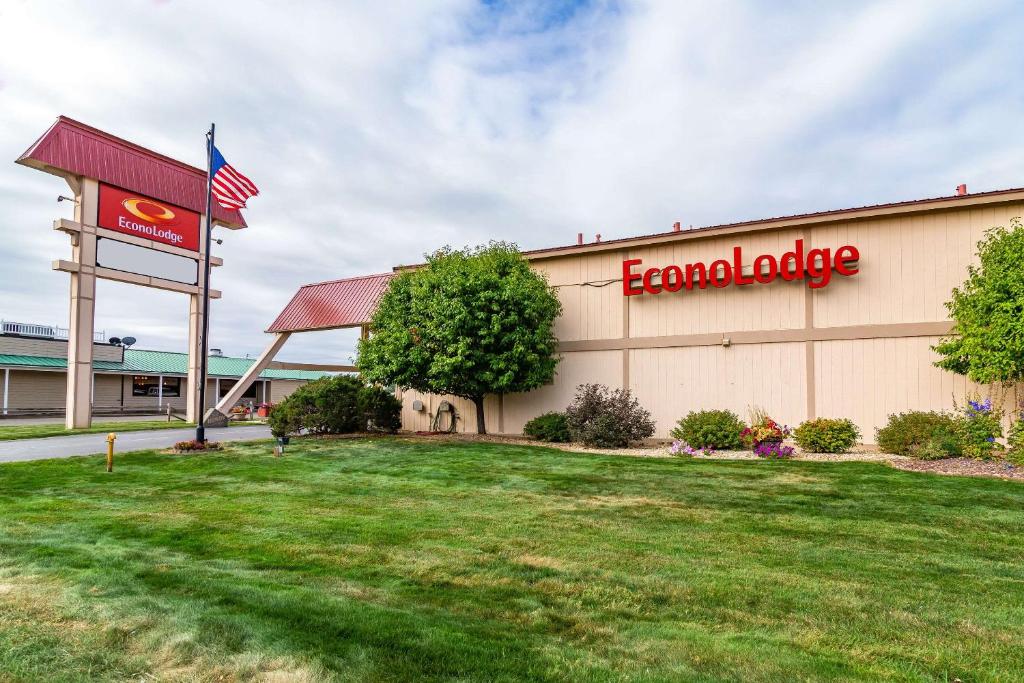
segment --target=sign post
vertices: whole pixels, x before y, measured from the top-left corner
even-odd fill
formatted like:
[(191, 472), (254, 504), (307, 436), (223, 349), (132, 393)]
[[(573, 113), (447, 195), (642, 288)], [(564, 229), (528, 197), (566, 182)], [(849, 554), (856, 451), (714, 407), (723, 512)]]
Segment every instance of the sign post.
[[(106, 279), (189, 295), (188, 419), (202, 427), (204, 413), (209, 301), (220, 297), (220, 292), (209, 287), (211, 268), (222, 265), (222, 260), (210, 254), (213, 224), (233, 230), (248, 227), (237, 209), (211, 204), (210, 162), (213, 151), (213, 126), (209, 135), (207, 172), (63, 116), (18, 158), (17, 163), (63, 178), (74, 193), (75, 218), (54, 220), (54, 229), (70, 236), (72, 258), (54, 260), (52, 269), (70, 274), (70, 302), (66, 418), (67, 428), (90, 427), (92, 418), (93, 384), (93, 333), (97, 279)], [(205, 224), (205, 239), (201, 239), (200, 226)]]

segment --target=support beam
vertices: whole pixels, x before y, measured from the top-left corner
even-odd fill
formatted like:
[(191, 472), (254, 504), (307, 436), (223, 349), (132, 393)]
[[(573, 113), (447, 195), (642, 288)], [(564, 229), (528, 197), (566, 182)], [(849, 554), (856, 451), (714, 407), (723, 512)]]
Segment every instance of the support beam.
[[(93, 367), (93, 344), (96, 280), (95, 270), (96, 258), (96, 234), (82, 234), (72, 245), (72, 260), (77, 267), (75, 271), (70, 273), (70, 297), (65, 425), (69, 429), (90, 427), (92, 418)], [(76, 197), (75, 220), (80, 223), (95, 224), (97, 218), (99, 186), (96, 180), (84, 178), (80, 182), (80, 191)]]
[(9, 381), (10, 369), (5, 367), (4, 372), (3, 406), (3, 414), (7, 416), (9, 405)]
[(207, 415), (207, 426), (218, 426), (218, 423), (226, 425), (226, 417), (231, 408), (241, 397), (251, 385), (269, 365), (291, 335), (291, 332), (282, 332), (276, 334), (271, 342), (247, 371)]
[(158, 378), (158, 408), (162, 408), (163, 402), (163, 390), (164, 378), (161, 374)]

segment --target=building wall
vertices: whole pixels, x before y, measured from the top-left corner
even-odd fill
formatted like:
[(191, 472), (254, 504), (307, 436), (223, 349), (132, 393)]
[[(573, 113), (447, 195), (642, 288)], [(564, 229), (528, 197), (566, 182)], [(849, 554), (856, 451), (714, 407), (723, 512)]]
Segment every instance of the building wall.
[[(52, 358), (67, 358), (67, 348), (68, 344), (66, 340), (59, 340), (1, 335), (0, 340), (0, 353), (5, 354), (34, 356)], [(93, 344), (94, 360), (103, 360), (119, 362), (123, 359), (123, 348), (119, 346), (113, 346), (109, 344)]]
[[(59, 413), (64, 411), (67, 379), (65, 370), (52, 371), (11, 369), (8, 396), (8, 410), (13, 413), (20, 411), (47, 411)], [(179, 397), (164, 396), (161, 403), (158, 396), (132, 396), (132, 376), (106, 373), (95, 373), (93, 400), (94, 410), (106, 412), (124, 410), (136, 412), (149, 409), (155, 412), (164, 412), (169, 404), (176, 412), (183, 412), (186, 408), (188, 385), (187, 378), (180, 378), (181, 385)], [(304, 380), (267, 380), (267, 395), (274, 403), (282, 400), (305, 382)], [(216, 397), (216, 379), (210, 378), (207, 387), (207, 405), (213, 407)], [(0, 370), (0, 386), (4, 380)]]
[[(546, 411), (565, 409), (580, 382), (599, 382), (614, 387), (628, 386), (657, 420), (657, 436), (665, 438), (677, 420), (691, 410), (727, 407), (745, 418), (751, 406), (762, 407), (779, 421), (794, 425), (812, 416), (849, 417), (859, 425), (864, 441), (873, 443), (875, 431), (890, 413), (913, 409), (946, 410), (970, 391), (989, 392), (932, 365), (937, 356), (930, 348), (951, 328), (944, 305), (953, 287), (962, 284), (984, 231), (1024, 214), (1024, 203), (1004, 203), (809, 224), (731, 230), (729, 234), (680, 236), (679, 240), (600, 251), (586, 250), (558, 256), (534, 255), (533, 265), (556, 289), (565, 310), (555, 325), (562, 357), (555, 383), (532, 393), (503, 397), (500, 415), (488, 419), (490, 430), (518, 433), (527, 420)], [(793, 249), (796, 239), (804, 239), (806, 250), (854, 245), (860, 252), (859, 273), (848, 278), (833, 272), (828, 286), (811, 290), (804, 281), (737, 286), (624, 297), (622, 287), (622, 261), (642, 258), (634, 273), (650, 268), (732, 258), (733, 247), (741, 245), (747, 265), (762, 252), (778, 256)], [(407, 404), (403, 413), (408, 428), (422, 429), (423, 416), (411, 415)], [(464, 422), (474, 425), (471, 406)]]

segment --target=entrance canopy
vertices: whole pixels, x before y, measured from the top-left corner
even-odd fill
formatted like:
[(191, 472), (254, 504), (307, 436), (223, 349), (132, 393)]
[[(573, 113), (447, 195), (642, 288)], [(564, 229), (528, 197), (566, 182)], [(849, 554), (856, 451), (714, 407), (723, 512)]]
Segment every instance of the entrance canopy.
[(387, 289), (391, 280), (395, 277), (395, 273), (385, 273), (310, 284), (301, 287), (288, 304), (266, 331), (270, 333), (300, 332), (358, 327), (367, 324), (372, 316), (381, 297)]

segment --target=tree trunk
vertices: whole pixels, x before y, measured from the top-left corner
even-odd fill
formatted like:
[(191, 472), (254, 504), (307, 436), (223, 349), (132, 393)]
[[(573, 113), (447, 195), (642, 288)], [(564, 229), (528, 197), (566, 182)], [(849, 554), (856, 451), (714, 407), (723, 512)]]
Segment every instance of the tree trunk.
[(477, 434), (486, 434), (484, 410), (484, 396), (479, 396), (472, 399), (476, 409), (477, 427)]

